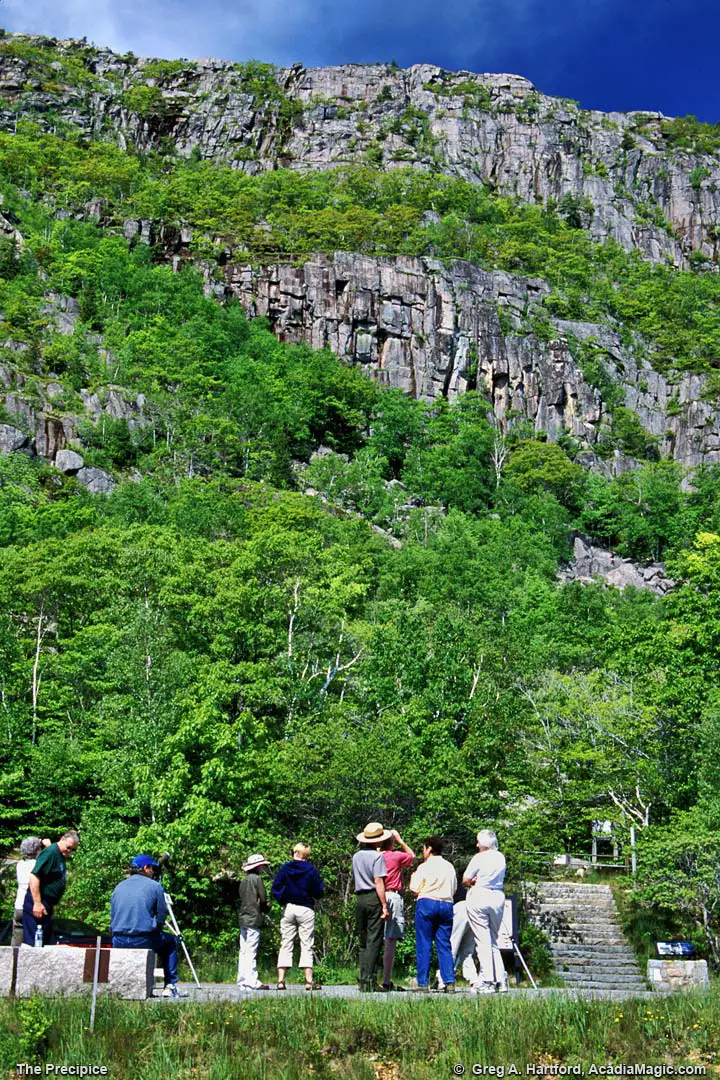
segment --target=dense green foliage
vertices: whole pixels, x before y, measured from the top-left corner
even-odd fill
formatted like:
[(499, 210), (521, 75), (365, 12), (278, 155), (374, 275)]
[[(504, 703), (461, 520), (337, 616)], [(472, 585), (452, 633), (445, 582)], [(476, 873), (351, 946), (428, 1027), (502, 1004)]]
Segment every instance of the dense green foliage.
[[(704, 533), (695, 554), (684, 554), (688, 536), (718, 527), (718, 471), (707, 470), (686, 494), (677, 467), (661, 461), (611, 481), (586, 474), (557, 446), (516, 436), (499, 467), (497, 436), (476, 393), (430, 407), (372, 383), (328, 354), (279, 344), (262, 324), (205, 298), (193, 270), (175, 274), (91, 223), (50, 220), (39, 207), (22, 228), (45, 230), (41, 263), (30, 245), (8, 261), (1, 297), (11, 335), (28, 348), (4, 359), (26, 371), (25, 394), (57, 377), (70, 407), (80, 386), (102, 387), (109, 376), (147, 399), (141, 427), (107, 420), (84, 429), (90, 459), (106, 467), (139, 469), (143, 478), (121, 484), (109, 497), (89, 496), (75, 481), (17, 455), (0, 459), (0, 583), (3, 743), (2, 836), (7, 845), (32, 826), (51, 832), (72, 821), (84, 832), (67, 907), (103, 922), (109, 891), (133, 849), (168, 847), (177, 861), (174, 887), (196, 940), (230, 941), (231, 921), (216, 934), (222, 887), (212, 877), (257, 847), (278, 861), (298, 833), (312, 840), (331, 888), (328, 911), (338, 911), (357, 823), (379, 816), (403, 828), (416, 843), (430, 829), (445, 833), (459, 862), (468, 855), (478, 821), (510, 821), (505, 840), (517, 876), (531, 866), (534, 849), (585, 847), (591, 820), (651, 801), (653, 820), (672, 829), (673, 815), (715, 803), (711, 787), (697, 787), (695, 765), (715, 712), (703, 688), (716, 680), (720, 658), (705, 629), (715, 617), (700, 598), (714, 593), (718, 538)], [(677, 553), (684, 584), (668, 601), (554, 583), (574, 525), (641, 559)], [(71, 336), (53, 332), (44, 302), (48, 290), (76, 295), (82, 315)], [(343, 919), (323, 923), (322, 956), (349, 960)], [(398, 550), (372, 532), (371, 522), (402, 540)], [(310, 484), (324, 495), (326, 507), (295, 490)], [(688, 761), (684, 784), (674, 774), (678, 758)]]
[(669, 119), (663, 119), (660, 123), (660, 128), (663, 140), (667, 145), (685, 150), (707, 154), (717, 154), (720, 149), (720, 124), (710, 124), (699, 121), (693, 114)]
[[(705, 371), (717, 366), (720, 355), (720, 276), (700, 270), (683, 272), (650, 263), (611, 242), (596, 244), (585, 229), (593, 206), (568, 194), (557, 205), (527, 206), (497, 195), (488, 187), (417, 170), (399, 169), (386, 173), (368, 166), (305, 174), (282, 170), (252, 176), (207, 162), (156, 155), (134, 156), (108, 144), (43, 134), (31, 124), (21, 122), (17, 135), (0, 135), (0, 169), (8, 182), (61, 208), (83, 213), (90, 200), (102, 200), (103, 223), (120, 228), (124, 218), (141, 218), (176, 230), (185, 224), (194, 230), (194, 252), (207, 257), (229, 244), (236, 259), (350, 250), (372, 254), (425, 254), (447, 259), (466, 259), (486, 268), (498, 268), (545, 279), (553, 290), (544, 303), (548, 314), (563, 319), (613, 321), (627, 333), (638, 331), (648, 343), (648, 357), (657, 368)], [(151, 108), (156, 87), (142, 85), (129, 92), (145, 94), (144, 107)], [(6, 189), (12, 207), (12, 187)]]
[[(235, 938), (231, 918), (217, 920), (224, 893), (219, 875), (258, 848), (278, 863), (299, 835), (311, 841), (330, 889), (319, 935), (322, 962), (349, 962), (347, 875), (354, 834), (367, 819), (382, 818), (417, 844), (428, 831), (442, 831), (458, 864), (470, 854), (477, 825), (498, 823), (515, 882), (538, 865), (536, 851), (587, 850), (593, 820), (613, 818), (626, 854), (630, 820), (642, 826), (637, 904), (672, 909), (718, 959), (718, 912), (709, 897), (719, 864), (712, 831), (720, 813), (717, 778), (720, 574), (720, 469), (700, 469), (691, 486), (615, 395), (593, 341), (576, 348), (587, 377), (615, 407), (609, 443), (646, 460), (642, 467), (611, 480), (582, 470), (565, 449), (521, 428), (501, 439), (478, 392), (428, 405), (382, 388), (330, 354), (279, 343), (264, 324), (204, 294), (219, 250), (254, 259), (331, 250), (437, 255), (547, 278), (551, 287), (541, 319), (521, 331), (555, 334), (550, 318), (612, 320), (629, 340), (639, 330), (656, 365), (703, 370), (719, 356), (718, 275), (675, 272), (589, 239), (584, 227), (593, 208), (568, 196), (558, 205), (524, 207), (485, 188), (419, 171), (358, 168), (302, 175), (282, 170), (255, 176), (170, 154), (141, 156), (20, 124), (16, 135), (0, 135), (3, 213), (23, 235), (0, 240), (1, 366), (17, 406), (0, 420), (23, 425), (23, 406), (80, 416), (85, 463), (114, 471), (121, 481), (110, 496), (92, 496), (76, 481), (19, 453), (0, 457), (0, 839), (7, 850), (27, 831), (79, 826), (84, 837), (65, 904), (69, 912), (106, 922), (108, 893), (136, 849), (172, 851), (173, 888), (192, 942), (225, 946)], [(678, 586), (668, 598), (556, 583), (576, 528), (631, 558), (667, 559)], [(261, 64), (237, 72), (248, 93), (267, 94), (275, 76)], [(113, 392), (127, 411), (93, 420), (83, 401)], [(122, 237), (127, 218), (151, 221), (157, 248)], [(129, 105), (151, 117), (160, 101), (154, 87), (136, 85)], [(77, 302), (77, 316), (61, 334), (56, 318), (65, 297)], [(172, 243), (182, 247), (184, 267), (173, 273), (165, 260)], [(173, 78), (179, 70), (157, 67), (153, 79)]]

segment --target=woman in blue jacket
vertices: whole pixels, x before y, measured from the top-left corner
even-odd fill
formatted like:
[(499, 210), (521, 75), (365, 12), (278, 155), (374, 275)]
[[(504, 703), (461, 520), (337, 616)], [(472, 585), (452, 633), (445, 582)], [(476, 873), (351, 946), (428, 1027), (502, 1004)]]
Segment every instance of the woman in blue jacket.
[(283, 906), (283, 914), (280, 925), (281, 945), (278, 957), (278, 990), (286, 990), (285, 978), (288, 968), (292, 967), (295, 937), (299, 935), (301, 948), (299, 966), (304, 969), (306, 990), (319, 989), (319, 985), (313, 982), (315, 903), (324, 893), (324, 884), (315, 866), (308, 859), (311, 850), (307, 844), (298, 842), (293, 849), (293, 858), (281, 866), (274, 880), (271, 891), (272, 897)]

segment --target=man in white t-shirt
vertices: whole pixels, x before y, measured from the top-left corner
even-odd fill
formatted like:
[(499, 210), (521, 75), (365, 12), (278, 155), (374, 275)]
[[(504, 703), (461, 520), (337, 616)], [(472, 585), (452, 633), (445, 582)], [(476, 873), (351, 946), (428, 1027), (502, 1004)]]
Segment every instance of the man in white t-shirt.
[(505, 857), (499, 852), (496, 834), (490, 830), (482, 830), (477, 835), (478, 854), (473, 857), (465, 870), (463, 882), (467, 889), (467, 916), (475, 938), (477, 956), (480, 966), (480, 983), (475, 990), (479, 993), (492, 993), (508, 986), (501, 955), (497, 942), (505, 905), (504, 882), (506, 867)]
[(20, 850), (21, 858), (16, 865), (17, 891), (14, 908), (12, 936), (11, 942), (12, 946), (19, 946), (23, 941), (23, 907), (30, 880), (30, 875), (35, 865), (36, 859), (42, 848), (50, 845), (50, 840), (37, 837), (28, 837), (20, 843)]

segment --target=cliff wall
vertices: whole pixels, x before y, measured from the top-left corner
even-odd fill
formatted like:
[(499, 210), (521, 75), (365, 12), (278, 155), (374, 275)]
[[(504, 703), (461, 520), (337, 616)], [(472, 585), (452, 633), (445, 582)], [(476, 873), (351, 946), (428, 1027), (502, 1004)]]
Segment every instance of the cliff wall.
[[(338, 355), (363, 366), (388, 385), (430, 400), (441, 395), (452, 397), (471, 388), (486, 390), (501, 431), (522, 420), (556, 440), (567, 433), (590, 451), (601, 449), (612, 428), (612, 410), (598, 388), (588, 382), (578, 357), (583, 343), (591, 344), (630, 408), (657, 443), (657, 450), (688, 467), (720, 462), (720, 417), (701, 376), (685, 375), (672, 383), (635, 355), (608, 326), (556, 321), (557, 337), (543, 341), (531, 328), (548, 288), (543, 281), (483, 270), (466, 262), (447, 264), (429, 258), (376, 258), (340, 253), (331, 258), (320, 255), (302, 264), (287, 263), (266, 267), (228, 266), (226, 285), (215, 288), (220, 295), (237, 297), (250, 316), (266, 316), (280, 339), (330, 349)], [(627, 460), (615, 455), (616, 464), (623, 468)], [(603, 468), (602, 459), (585, 461)]]
[[(625, 247), (683, 267), (694, 252), (713, 260), (718, 254), (717, 220), (720, 213), (720, 161), (705, 139), (679, 138), (662, 114), (583, 111), (575, 102), (545, 96), (519, 75), (452, 73), (427, 64), (403, 70), (387, 65), (351, 65), (313, 69), (277, 69), (212, 60), (170, 62), (138, 59), (76, 43), (11, 37), (0, 43), (0, 127), (12, 131), (21, 115), (59, 132), (68, 124), (93, 136), (145, 151), (172, 144), (180, 155), (197, 154), (251, 172), (281, 167), (306, 170), (363, 162), (390, 168), (412, 165), (494, 185), (501, 192), (532, 202), (572, 196), (586, 201), (589, 228), (597, 238), (613, 237)], [(45, 64), (26, 56), (18, 42), (31, 43), (47, 53)]]
[[(689, 123), (681, 130), (659, 114), (589, 112), (570, 101), (543, 96), (527, 80), (515, 75), (453, 73), (431, 66), (348, 65), (315, 69), (224, 62), (141, 60), (86, 45), (11, 35), (0, 41), (0, 128), (11, 131), (27, 118), (59, 134), (71, 129), (143, 152), (155, 150), (205, 157), (251, 173), (281, 167), (307, 171), (360, 163), (388, 169), (413, 166), (489, 184), (524, 201), (560, 200), (571, 195), (591, 234), (682, 268), (704, 258), (717, 261), (720, 211), (720, 131)], [(540, 305), (549, 288), (541, 281), (425, 258), (375, 258), (343, 253), (261, 267), (231, 265), (208, 269), (208, 285), (220, 298), (237, 297), (250, 315), (266, 315), (280, 338), (328, 348), (418, 398), (450, 397), (476, 387), (486, 391), (501, 430), (523, 422), (555, 439), (571, 435), (585, 452), (585, 463), (604, 469), (624, 468), (629, 462), (613, 441), (613, 411), (620, 401), (635, 414), (649, 436), (651, 449), (690, 467), (720, 461), (719, 409), (709, 379), (692, 375), (662, 376), (643, 360), (642, 342), (609, 326), (555, 321), (550, 325)], [(191, 256), (184, 227), (127, 220), (124, 233), (131, 242), (156, 243), (177, 266)], [(64, 419), (51, 438), (44, 430), (47, 401), (25, 423), (39, 452), (51, 457), (75, 439), (75, 420)], [(599, 362), (606, 378), (589, 377), (588, 349)], [(6, 409), (14, 416), (21, 411), (6, 380)]]

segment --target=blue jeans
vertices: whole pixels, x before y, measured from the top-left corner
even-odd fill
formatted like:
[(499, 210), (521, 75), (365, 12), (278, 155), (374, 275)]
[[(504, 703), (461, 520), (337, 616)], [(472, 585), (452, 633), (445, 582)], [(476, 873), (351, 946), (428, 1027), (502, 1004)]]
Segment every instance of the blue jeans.
[(450, 942), (453, 922), (453, 903), (422, 898), (417, 901), (415, 916), (417, 974), (418, 986), (428, 986), (431, 961), (432, 944), (435, 940), (441, 977), (444, 984), (454, 984), (455, 976)]
[(161, 962), (164, 972), (165, 985), (175, 985), (178, 981), (178, 942), (176, 936), (167, 932), (156, 931), (141, 935), (128, 935), (112, 934), (112, 948), (150, 949), (154, 950)]

